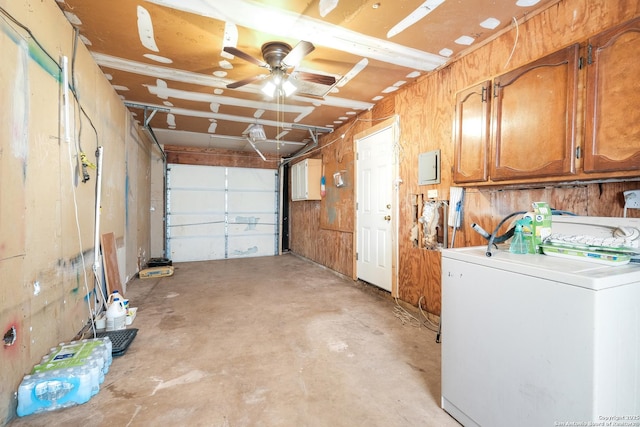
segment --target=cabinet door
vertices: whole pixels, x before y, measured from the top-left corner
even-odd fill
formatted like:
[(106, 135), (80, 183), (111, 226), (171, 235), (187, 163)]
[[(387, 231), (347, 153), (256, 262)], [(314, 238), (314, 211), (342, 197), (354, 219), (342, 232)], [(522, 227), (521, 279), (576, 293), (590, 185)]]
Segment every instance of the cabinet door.
[(587, 82), (586, 121), (584, 168), (585, 172), (618, 171), (637, 170), (640, 166), (640, 86), (638, 70), (638, 59), (640, 55), (640, 17), (606, 31), (590, 39), (588, 47), (590, 51), (587, 68)]
[(575, 173), (575, 163), (574, 158), (577, 97), (578, 44), (554, 53), (494, 79), (492, 115), (492, 157), (490, 176), (493, 181), (568, 175)]
[(487, 161), (489, 148), (490, 110), (490, 81), (487, 81), (460, 92), (456, 96), (456, 114), (454, 136), (454, 150), (455, 154), (453, 179), (455, 183), (482, 182), (487, 180)]
[(302, 169), (302, 163), (298, 163), (291, 166), (291, 197), (293, 201), (301, 200), (304, 199), (303, 176)]
[(291, 166), (291, 197), (293, 201), (304, 200), (321, 200), (320, 188), (321, 166), (322, 159), (307, 159)]

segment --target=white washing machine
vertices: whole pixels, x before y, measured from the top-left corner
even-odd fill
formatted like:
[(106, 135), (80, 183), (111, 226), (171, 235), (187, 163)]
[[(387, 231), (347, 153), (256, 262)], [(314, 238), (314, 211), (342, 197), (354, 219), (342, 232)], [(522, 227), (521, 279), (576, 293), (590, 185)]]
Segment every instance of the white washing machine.
[[(508, 253), (508, 248), (494, 251), (491, 257), (486, 256), (487, 246), (442, 250), (442, 408), (465, 426), (516, 426), (603, 425), (640, 425), (640, 263), (612, 266), (543, 255), (521, 255)], [(580, 217), (564, 220), (553, 217), (554, 232), (566, 221), (572, 230), (589, 235), (591, 226), (604, 227), (619, 224), (640, 228), (640, 219)]]

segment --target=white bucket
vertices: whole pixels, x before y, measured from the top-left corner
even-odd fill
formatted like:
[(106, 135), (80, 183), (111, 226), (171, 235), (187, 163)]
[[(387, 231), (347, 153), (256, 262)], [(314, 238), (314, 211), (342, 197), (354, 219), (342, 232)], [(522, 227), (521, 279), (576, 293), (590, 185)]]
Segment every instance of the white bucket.
[(113, 302), (108, 306), (106, 313), (106, 331), (110, 331), (124, 329), (126, 328), (126, 310), (123, 303), (118, 297), (113, 298)]

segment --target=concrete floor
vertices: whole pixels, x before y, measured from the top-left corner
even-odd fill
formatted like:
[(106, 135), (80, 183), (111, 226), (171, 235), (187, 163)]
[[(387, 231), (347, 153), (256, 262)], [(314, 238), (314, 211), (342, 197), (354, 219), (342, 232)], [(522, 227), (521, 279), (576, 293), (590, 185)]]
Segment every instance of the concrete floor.
[(10, 426), (229, 426), (458, 426), (457, 422), (440, 408), (440, 345), (435, 342), (435, 333), (424, 327), (418, 328), (402, 322), (394, 313), (395, 302), (389, 295), (366, 285), (357, 284), (309, 261), (289, 254), (284, 256), (176, 264), (173, 277), (135, 280), (128, 284), (126, 295), (139, 312), (132, 326), (140, 330), (125, 355), (115, 359), (98, 394), (85, 404), (61, 410), (14, 419)]

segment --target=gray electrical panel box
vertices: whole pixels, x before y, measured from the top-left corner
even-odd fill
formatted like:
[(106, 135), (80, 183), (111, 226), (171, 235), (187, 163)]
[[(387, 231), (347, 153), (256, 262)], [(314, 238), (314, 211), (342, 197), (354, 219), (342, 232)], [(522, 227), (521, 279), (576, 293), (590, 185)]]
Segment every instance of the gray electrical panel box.
[(419, 154), (418, 163), (418, 185), (438, 184), (440, 183), (440, 149)]

